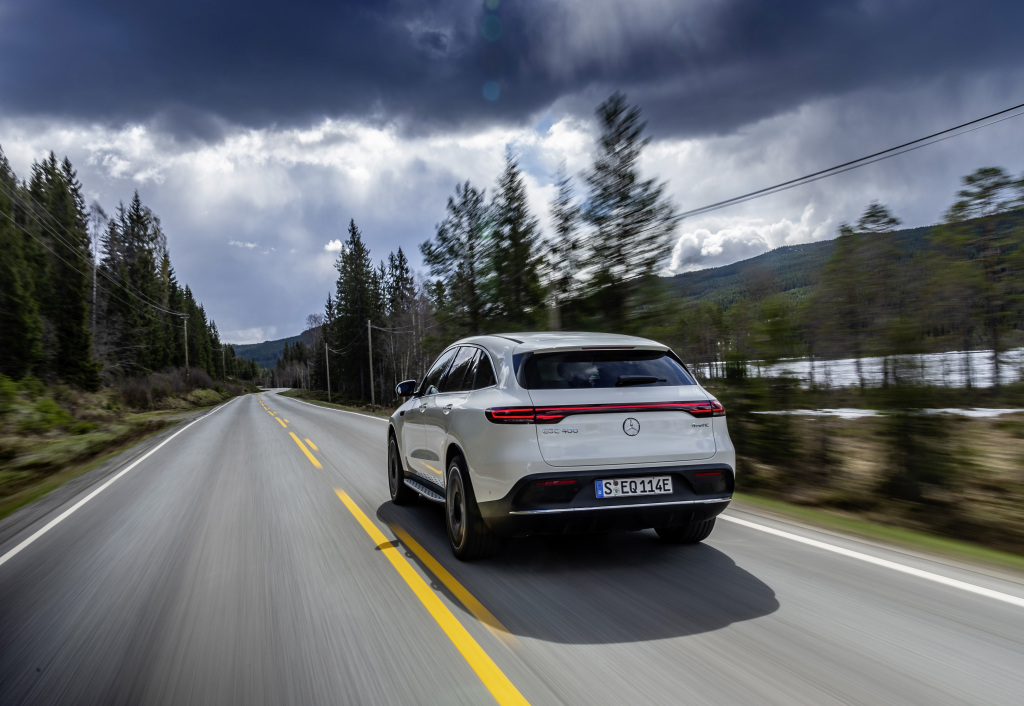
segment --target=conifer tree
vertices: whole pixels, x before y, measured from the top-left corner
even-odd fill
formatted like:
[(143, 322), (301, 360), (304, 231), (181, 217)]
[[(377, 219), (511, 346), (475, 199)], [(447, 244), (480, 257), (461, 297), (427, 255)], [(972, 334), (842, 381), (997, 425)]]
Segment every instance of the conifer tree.
[(534, 328), (543, 299), (539, 276), (539, 259), (537, 251), (538, 221), (529, 211), (524, 180), (516, 159), (511, 150), (506, 150), (505, 167), (498, 181), (491, 208), (492, 228), (486, 251), (489, 268), (487, 275), (491, 315), (502, 327), (513, 330)]
[(4, 341), (0, 349), (0, 373), (19, 379), (33, 370), (41, 356), (41, 324), (38, 303), (35, 296), (35, 283), (25, 252), (25, 236), (17, 226), (13, 196), (20, 187), (5, 155), (0, 149), (0, 255), (0, 340)]
[(633, 298), (644, 278), (653, 274), (658, 260), (665, 256), (675, 227), (674, 208), (664, 194), (665, 184), (642, 179), (639, 172), (640, 155), (650, 140), (642, 135), (646, 127), (638, 107), (628, 105), (624, 94), (616, 92), (596, 109), (601, 131), (594, 163), (586, 178), (589, 190), (584, 215), (594, 230), (587, 264), (601, 309), (607, 312), (612, 329), (626, 325), (631, 308), (639, 304)]
[(474, 187), (467, 181), (456, 186), (454, 196), (448, 198), (446, 219), (437, 225), (434, 240), (421, 243), (421, 251), (432, 276), (444, 281), (445, 303), (453, 316), (457, 317), (462, 328), (469, 334), (481, 333), (484, 320), (482, 282), (485, 271), (485, 240), (489, 235), (490, 226), (487, 209), (484, 202), (485, 192)]

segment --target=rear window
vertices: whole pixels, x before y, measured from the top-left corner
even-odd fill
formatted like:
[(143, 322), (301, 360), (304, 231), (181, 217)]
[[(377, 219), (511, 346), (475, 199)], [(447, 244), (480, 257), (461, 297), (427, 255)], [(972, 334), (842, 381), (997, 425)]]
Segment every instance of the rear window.
[(526, 389), (561, 389), (668, 386), (691, 385), (696, 383), (678, 361), (665, 352), (642, 350), (594, 350), (590, 351), (573, 351), (533, 354), (526, 360), (521, 378)]

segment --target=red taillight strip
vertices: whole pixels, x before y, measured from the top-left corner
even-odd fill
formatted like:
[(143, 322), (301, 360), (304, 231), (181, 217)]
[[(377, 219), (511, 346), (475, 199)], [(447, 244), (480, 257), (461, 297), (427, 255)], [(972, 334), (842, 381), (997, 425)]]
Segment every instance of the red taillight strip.
[(555, 424), (570, 415), (618, 412), (625, 413), (652, 411), (683, 411), (699, 418), (725, 415), (724, 407), (717, 400), (706, 401), (671, 402), (630, 404), (602, 404), (559, 406), (500, 408), (487, 409), (485, 413), (489, 421), (496, 423), (530, 423)]

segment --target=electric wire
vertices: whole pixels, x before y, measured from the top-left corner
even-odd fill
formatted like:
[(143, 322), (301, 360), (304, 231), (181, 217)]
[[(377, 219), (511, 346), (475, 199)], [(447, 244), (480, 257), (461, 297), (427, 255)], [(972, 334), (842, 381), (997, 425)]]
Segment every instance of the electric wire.
[[(1022, 103), (929, 135), (884, 150), (797, 178), (698, 208), (689, 210), (674, 216), (675, 220), (679, 221), (696, 215), (700, 215), (807, 184), (878, 162), (1006, 121), (1024, 114), (1024, 103)], [(1005, 116), (996, 120), (992, 119), (999, 116)]]
[[(148, 306), (170, 315), (179, 317), (187, 315), (183, 312), (178, 312), (168, 309), (153, 301), (137, 290), (134, 286), (120, 278), (120, 282), (114, 280), (112, 274), (96, 265), (91, 258), (88, 258), (69, 242), (42, 221), (38, 214), (41, 212), (50, 218), (69, 236), (73, 236), (64, 225), (54, 219), (50, 213), (30, 195), (25, 195), (37, 209), (31, 208), (23, 199), (23, 195), (11, 192), (0, 183), (0, 190), (13, 200), (19, 202), (26, 213), (46, 232), (58, 242), (62, 244), (77, 255), (91, 266), (97, 268), (97, 274), (108, 280), (111, 284), (124, 286), (126, 292)], [(30, 233), (28, 234), (42, 244), (35, 236)]]
[[(141, 309), (111, 291), (106, 294), (124, 305), (129, 309), (167, 325), (177, 326), (177, 324), (166, 320), (145, 309)], [(84, 271), (75, 265), (69, 262), (45, 242), (27, 230), (23, 231), (62, 262), (69, 267), (83, 276), (88, 277), (89, 273)], [(17, 227), (18, 225), (15, 219), (4, 211), (4, 215)], [(164, 311), (164, 313), (173, 313)]]

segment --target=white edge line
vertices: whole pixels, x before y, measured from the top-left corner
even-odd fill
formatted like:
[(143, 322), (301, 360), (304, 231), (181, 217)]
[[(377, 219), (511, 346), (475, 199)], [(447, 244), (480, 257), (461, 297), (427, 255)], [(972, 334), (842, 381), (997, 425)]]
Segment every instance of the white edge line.
[(387, 423), (389, 419), (379, 417), (370, 414), (341, 409), (337, 409), (330, 407), (323, 407), (301, 398), (279, 395), (288, 399), (293, 400), (329, 411), (355, 415), (374, 420)]
[(238, 396), (186, 425), (125, 468), (104, 483), (44, 526), (4, 555), (0, 559), (1, 566), (69, 516), (120, 478), (129, 472), (169, 442), (195, 424), (206, 419), (232, 403)]
[(841, 555), (955, 588), (1011, 604), (1018, 607), (1024, 607), (1024, 598), (1019, 597), (985, 588), (930, 572), (910, 567), (894, 562), (794, 534), (726, 515), (720, 515), (721, 519), (747, 527)]

